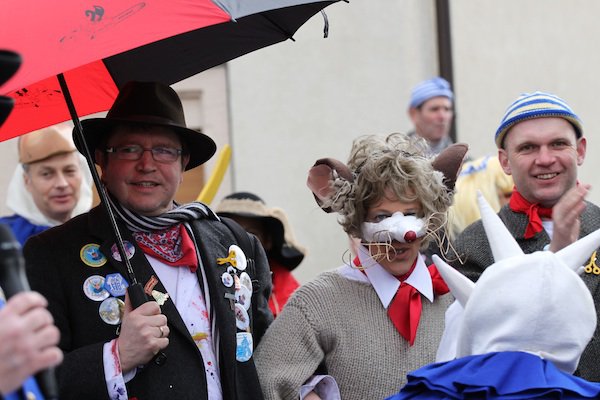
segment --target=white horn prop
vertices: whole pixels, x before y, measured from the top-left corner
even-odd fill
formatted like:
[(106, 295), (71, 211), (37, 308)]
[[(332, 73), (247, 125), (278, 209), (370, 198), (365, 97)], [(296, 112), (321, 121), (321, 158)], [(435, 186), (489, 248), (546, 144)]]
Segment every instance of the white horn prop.
[(457, 270), (442, 260), (441, 258), (434, 254), (432, 257), (434, 263), (453, 295), (459, 302), (464, 309), (476, 283), (473, 282)]
[(498, 216), (489, 205), (479, 190), (477, 196), (479, 207), (484, 228), (493, 254), (494, 262), (498, 262), (504, 259), (524, 254), (519, 245)]
[(557, 252), (556, 256), (562, 260), (569, 267), (577, 273), (580, 267), (587, 261), (595, 250), (600, 247), (600, 228)]

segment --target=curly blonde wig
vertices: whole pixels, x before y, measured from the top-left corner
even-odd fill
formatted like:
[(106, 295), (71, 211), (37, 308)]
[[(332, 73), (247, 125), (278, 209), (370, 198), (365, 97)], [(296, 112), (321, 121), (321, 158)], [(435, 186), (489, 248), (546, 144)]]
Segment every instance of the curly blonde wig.
[(334, 184), (336, 191), (335, 201), (332, 201), (332, 209), (341, 215), (340, 223), (345, 231), (353, 237), (362, 238), (361, 225), (365, 221), (369, 208), (381, 201), (390, 190), (397, 199), (403, 202), (417, 201), (422, 205), (423, 217), (427, 222), (427, 228), (429, 233), (423, 241), (422, 248), (427, 245), (431, 236), (446, 223), (446, 213), (452, 202), (452, 196), (443, 183), (443, 174), (433, 169), (431, 164), (432, 160), (426, 156), (427, 144), (423, 139), (409, 137), (400, 133), (393, 133), (387, 136), (368, 135), (355, 139), (347, 165), (354, 173), (353, 184), (337, 178)]

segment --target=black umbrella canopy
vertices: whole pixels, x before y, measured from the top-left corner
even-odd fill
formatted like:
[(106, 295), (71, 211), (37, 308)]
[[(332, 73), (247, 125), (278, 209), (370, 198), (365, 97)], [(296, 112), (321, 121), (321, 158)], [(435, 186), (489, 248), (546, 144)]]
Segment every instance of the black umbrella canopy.
[[(0, 50), (0, 87), (16, 72), (21, 64), (21, 58), (17, 53), (6, 50)], [(12, 98), (4, 96), (0, 96), (0, 126), (4, 122), (12, 110), (14, 105), (14, 101)]]
[[(118, 87), (132, 79), (143, 81), (157, 81), (168, 84), (172, 84), (194, 75), (199, 72), (221, 64), (264, 47), (293, 38), (294, 34), (306, 21), (336, 0), (311, 3), (264, 12), (243, 17), (235, 21), (210, 26), (146, 45), (105, 59), (104, 63)], [(164, 63), (165, 58), (179, 64), (175, 70), (170, 63)]]

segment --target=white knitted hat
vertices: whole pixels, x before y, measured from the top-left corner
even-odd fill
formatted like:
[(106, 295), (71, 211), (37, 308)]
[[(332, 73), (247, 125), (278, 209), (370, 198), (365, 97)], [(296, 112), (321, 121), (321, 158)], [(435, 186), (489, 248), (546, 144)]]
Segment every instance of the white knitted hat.
[(560, 369), (569, 373), (574, 372), (584, 349), (593, 335), (596, 325), (596, 313), (592, 297), (588, 289), (576, 272), (600, 244), (600, 229), (555, 254), (549, 251), (524, 254), (517, 243), (480, 193), (478, 199), (485, 229), (496, 262), (486, 269), (476, 284), (445, 263), (435, 255), (434, 262), (452, 292), (464, 308), (463, 322), (459, 329), (457, 357), (503, 351), (521, 351), (531, 353), (551, 361)]

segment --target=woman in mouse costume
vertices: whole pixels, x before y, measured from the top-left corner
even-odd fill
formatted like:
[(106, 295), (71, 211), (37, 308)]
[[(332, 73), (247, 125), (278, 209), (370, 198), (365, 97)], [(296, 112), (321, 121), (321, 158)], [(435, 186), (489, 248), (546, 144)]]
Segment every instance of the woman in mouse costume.
[[(392, 394), (404, 383), (406, 372), (433, 360), (443, 328), (444, 313), (452, 298), (444, 295), (448, 290), (434, 266), (427, 267), (418, 253), (446, 222), (446, 212), (451, 203), (454, 180), (467, 149), (467, 145), (453, 145), (433, 160), (425, 156), (426, 144), (422, 139), (413, 139), (397, 133), (386, 136), (366, 135), (354, 140), (348, 164), (332, 159), (320, 159), (309, 171), (308, 184), (321, 208), (328, 212), (337, 212), (341, 217), (339, 222), (355, 244), (354, 259), (335, 270), (326, 272), (298, 289), (264, 337), (255, 354), (260, 381), (267, 399), (292, 399), (309, 395), (330, 399), (379, 399)], [(317, 368), (320, 375), (313, 376)]]
[(573, 376), (582, 352), (590, 340), (596, 327), (596, 314), (591, 294), (577, 273), (593, 251), (600, 246), (600, 230), (594, 232), (556, 253), (545, 251), (525, 255), (499, 218), (479, 193), (478, 199), (484, 227), (496, 262), (486, 269), (476, 284), (435, 256), (435, 263), (457, 300), (464, 309), (463, 319), (458, 323), (457, 359), (442, 363), (432, 364), (410, 373), (406, 387), (388, 400), (421, 399), (596, 399), (600, 397), (600, 383), (592, 383)]

